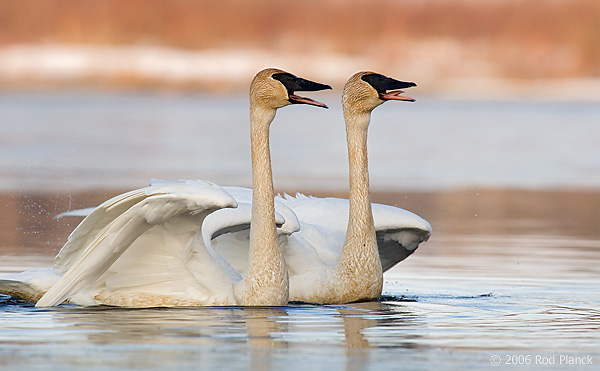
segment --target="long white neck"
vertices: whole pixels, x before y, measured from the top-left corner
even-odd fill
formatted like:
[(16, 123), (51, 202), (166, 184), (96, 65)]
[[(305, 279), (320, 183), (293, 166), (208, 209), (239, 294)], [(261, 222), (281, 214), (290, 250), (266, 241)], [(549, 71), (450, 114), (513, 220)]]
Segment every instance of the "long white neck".
[(274, 192), (269, 144), (269, 128), (277, 110), (264, 108), (251, 103), (250, 113), (251, 119), (251, 148), (253, 192), (248, 271), (241, 284), (242, 292), (238, 299), (242, 305), (254, 305), (277, 306), (286, 305), (288, 300), (288, 281), (287, 268), (280, 249), (276, 228), (274, 202)]
[(370, 119), (370, 112), (345, 112), (347, 140), (348, 144), (349, 172), (350, 189), (349, 194), (349, 219), (346, 237), (337, 271), (338, 279), (346, 285), (345, 291), (350, 297), (344, 300), (377, 299), (381, 294), (383, 283), (383, 275), (378, 251), (370, 199), (367, 147), (367, 132)]

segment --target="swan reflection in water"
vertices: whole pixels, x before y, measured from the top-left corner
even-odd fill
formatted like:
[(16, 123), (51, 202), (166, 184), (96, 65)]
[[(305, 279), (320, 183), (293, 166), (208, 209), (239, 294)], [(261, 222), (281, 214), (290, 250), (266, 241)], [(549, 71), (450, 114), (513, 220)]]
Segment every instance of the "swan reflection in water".
[[(63, 338), (93, 347), (106, 346), (113, 348), (124, 357), (131, 358), (131, 352), (140, 352), (140, 358), (151, 347), (167, 360), (172, 356), (175, 363), (181, 363), (181, 352), (186, 352), (186, 359), (191, 361), (196, 357), (212, 365), (232, 357), (238, 361), (245, 356), (251, 369), (261, 369), (266, 365), (273, 364), (282, 353), (289, 359), (290, 354), (298, 356), (301, 362), (301, 354), (346, 359), (348, 369), (360, 369), (360, 365), (368, 362), (368, 357), (355, 356), (363, 350), (378, 346), (371, 343), (370, 338), (377, 338), (379, 331), (407, 326), (415, 322), (417, 316), (409, 311), (401, 302), (365, 302), (338, 306), (322, 306), (301, 304), (284, 307), (206, 307), (134, 309), (107, 307), (102, 306), (85, 308), (66, 305), (48, 311), (61, 333), (73, 331), (73, 336)], [(412, 347), (403, 339), (397, 339), (401, 347)], [(398, 331), (388, 333), (398, 337)], [(390, 339), (382, 333), (388, 343)]]

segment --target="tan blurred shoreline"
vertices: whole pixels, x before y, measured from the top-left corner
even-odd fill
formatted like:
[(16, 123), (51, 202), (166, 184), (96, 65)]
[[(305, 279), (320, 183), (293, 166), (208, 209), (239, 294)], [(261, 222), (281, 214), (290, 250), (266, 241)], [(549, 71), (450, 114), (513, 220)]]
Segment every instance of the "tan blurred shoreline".
[[(296, 54), (292, 53), (280, 54), (266, 50), (243, 51), (229, 50), (187, 51), (170, 48), (141, 46), (115, 47), (83, 45), (14, 45), (0, 49), (0, 91), (63, 90), (78, 89), (180, 91), (206, 91), (222, 94), (238, 93), (246, 90), (250, 78), (260, 69), (275, 66), (292, 71), (300, 71), (314, 79), (327, 82), (340, 90), (347, 77), (359, 70), (368, 69), (379, 71), (419, 82), (419, 91), (425, 94), (450, 96), (465, 99), (473, 98), (506, 99), (527, 97), (545, 99), (590, 100), (600, 100), (600, 77), (516, 78), (456, 69), (451, 73), (444, 74), (439, 71), (432, 74), (419, 67), (419, 60), (427, 58), (425, 54), (405, 58), (403, 65), (393, 66), (384, 61), (369, 57), (321, 53)], [(446, 68), (440, 65), (437, 69)]]
[(57, 88), (84, 86), (124, 89), (160, 89), (228, 91), (246, 90), (248, 81), (259, 68), (275, 66), (301, 72), (305, 75), (339, 84), (357, 70), (371, 69), (417, 81), (425, 92), (439, 93), (456, 92), (477, 95), (487, 91), (498, 94), (554, 92), (566, 88), (570, 91), (584, 90), (581, 96), (597, 95), (600, 75), (600, 3), (594, 0), (520, 1), (514, 0), (494, 1), (401, 0), (367, 1), (311, 0), (295, 3), (260, 0), (251, 2), (228, 0), (218, 2), (177, 0), (166, 2), (158, 0), (134, 1), (101, 0), (73, 1), (44, 0), (28, 2), (10, 1), (0, 2), (0, 19), (4, 27), (0, 37), (0, 89)]

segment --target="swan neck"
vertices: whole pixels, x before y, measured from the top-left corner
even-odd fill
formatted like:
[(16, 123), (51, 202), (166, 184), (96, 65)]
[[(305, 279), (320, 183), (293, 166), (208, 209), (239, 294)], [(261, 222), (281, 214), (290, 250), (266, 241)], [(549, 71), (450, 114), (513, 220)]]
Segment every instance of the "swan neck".
[(370, 234), (374, 234), (373, 217), (372, 218), (368, 164), (367, 139), (369, 120), (370, 122), (370, 114), (363, 114), (359, 115), (354, 115), (351, 120), (359, 121), (346, 126), (349, 166), (349, 221), (347, 237), (355, 238), (360, 237), (367, 238)]
[(269, 133), (270, 125), (275, 115), (275, 110), (272, 114), (266, 113), (262, 115), (262, 121), (256, 124), (252, 122), (251, 129), (251, 149), (252, 171), (252, 186), (253, 190), (252, 203), (251, 234), (251, 247), (259, 245), (259, 240), (267, 240), (276, 239), (276, 231), (274, 211), (274, 188), (272, 174), (272, 168), (269, 143)]
[(349, 194), (349, 218), (346, 236), (339, 264), (336, 271), (336, 281), (343, 286), (341, 291), (347, 295), (338, 301), (345, 302), (377, 298), (381, 295), (383, 284), (383, 274), (380, 261), (376, 238), (370, 198), (367, 147), (367, 133), (370, 120), (370, 112), (358, 114), (345, 114), (347, 123), (346, 127), (348, 147), (350, 189)]
[(252, 185), (253, 187), (248, 270), (243, 282), (244, 291), (240, 305), (286, 305), (288, 298), (288, 284), (287, 269), (280, 248), (276, 228), (274, 202), (274, 191), (269, 143), (269, 128), (276, 114), (276, 109), (262, 109), (251, 106), (251, 134)]

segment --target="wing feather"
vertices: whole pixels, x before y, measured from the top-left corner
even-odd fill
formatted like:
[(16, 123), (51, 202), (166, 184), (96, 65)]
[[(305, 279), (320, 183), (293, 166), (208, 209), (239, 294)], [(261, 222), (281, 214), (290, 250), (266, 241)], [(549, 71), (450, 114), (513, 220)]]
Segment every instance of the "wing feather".
[[(345, 237), (348, 220), (349, 201), (345, 199), (333, 198), (317, 198), (299, 194), (294, 197), (287, 195), (280, 197), (281, 201), (294, 211), (301, 222), (301, 234), (311, 245), (320, 247), (315, 251), (325, 262), (338, 260)], [(427, 241), (432, 232), (431, 225), (425, 220), (412, 212), (396, 207), (373, 203), (372, 209), (380, 257), (385, 272), (399, 262), (403, 260), (415, 251), (421, 242)]]
[[(77, 292), (88, 288), (101, 277), (106, 277), (109, 269), (127, 250), (139, 238), (154, 227), (169, 228), (169, 221), (182, 215), (187, 215), (196, 220), (196, 226), (200, 226), (205, 216), (220, 208), (237, 206), (235, 200), (221, 188), (211, 183), (199, 181), (161, 184), (125, 194), (101, 205), (81, 223), (73, 233), (76, 237), (69, 241), (70, 247), (59, 261), (61, 269), (68, 268), (59, 281), (38, 301), (37, 306), (51, 306), (59, 304), (70, 296)], [(164, 246), (164, 241), (157, 243), (155, 238), (146, 238), (147, 245), (140, 241), (138, 250), (148, 246), (149, 254), (144, 251), (137, 254), (129, 254), (121, 265), (130, 268), (126, 260), (152, 256), (152, 246)], [(134, 282), (146, 280), (146, 285), (158, 282), (150, 276), (143, 278), (145, 274), (135, 274), (133, 269), (128, 275), (109, 279), (109, 284), (115, 285), (126, 277)], [(154, 264), (167, 256), (173, 256), (174, 252), (168, 252), (168, 246), (165, 252), (159, 251), (150, 261)], [(119, 214), (106, 224), (110, 213)], [(182, 248), (179, 245), (179, 250), (174, 253), (180, 258)], [(96, 218), (96, 211), (103, 215)], [(181, 228), (177, 222), (172, 225)], [(84, 245), (73, 245), (77, 242)]]

